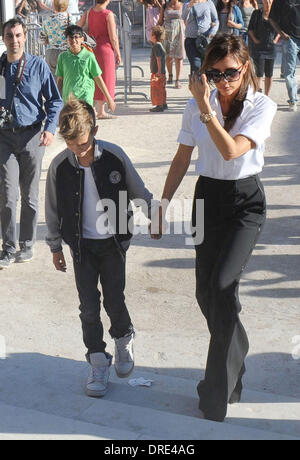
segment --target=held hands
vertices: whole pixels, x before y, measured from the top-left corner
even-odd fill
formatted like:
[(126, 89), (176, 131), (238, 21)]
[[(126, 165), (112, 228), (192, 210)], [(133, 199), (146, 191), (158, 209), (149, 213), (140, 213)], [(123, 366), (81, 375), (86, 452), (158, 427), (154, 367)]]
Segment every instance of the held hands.
[(162, 202), (157, 209), (153, 216), (151, 216), (151, 222), (149, 226), (150, 235), (152, 239), (154, 239), (159, 240), (166, 231), (168, 224), (167, 226), (166, 215), (166, 206)]

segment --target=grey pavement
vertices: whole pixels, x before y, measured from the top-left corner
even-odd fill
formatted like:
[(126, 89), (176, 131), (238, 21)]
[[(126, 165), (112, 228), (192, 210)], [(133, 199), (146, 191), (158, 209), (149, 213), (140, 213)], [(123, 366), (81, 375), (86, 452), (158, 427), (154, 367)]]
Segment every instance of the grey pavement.
[[(34, 261), (27, 264), (13, 264), (9, 269), (1, 271), (0, 358), (0, 439), (102, 439), (111, 440), (294, 439), (300, 439), (300, 244), (300, 112), (288, 112), (286, 89), (277, 65), (271, 97), (279, 104), (271, 135), (266, 145), (265, 167), (261, 177), (265, 187), (268, 205), (268, 221), (242, 279), (240, 292), (243, 309), (241, 319), (249, 335), (250, 351), (246, 361), (245, 389), (241, 403), (229, 407), (227, 419), (221, 424), (199, 419), (196, 385), (204, 373), (209, 338), (206, 324), (195, 301), (194, 260), (194, 247), (185, 244), (185, 235), (167, 234), (159, 241), (151, 240), (147, 234), (135, 235), (128, 253), (126, 298), (137, 333), (135, 345), (136, 366), (132, 377), (143, 377), (153, 380), (152, 387), (131, 387), (126, 379), (118, 379), (112, 369), (110, 389), (104, 398), (97, 400), (86, 397), (83, 391), (88, 372), (78, 315), (78, 302), (69, 250), (65, 247), (68, 269), (66, 274), (55, 272), (49, 250), (45, 243), (44, 192), (47, 169), (51, 160), (64, 146), (58, 136), (45, 156), (41, 181), (40, 212)], [(120, 95), (116, 113), (119, 118), (99, 122), (98, 136), (105, 140), (121, 145), (130, 157), (147, 185), (156, 197), (160, 197), (168, 169), (177, 148), (177, 137), (185, 104), (190, 96), (187, 86), (189, 66), (185, 61), (182, 90), (168, 87), (168, 111), (161, 114), (149, 113), (150, 104), (140, 93), (150, 94), (149, 48), (133, 50), (133, 64), (144, 69), (144, 78), (138, 68), (133, 68), (133, 86), (128, 105), (124, 104)], [(191, 166), (175, 196), (179, 203), (191, 203), (196, 180), (194, 156)], [(177, 228), (180, 222), (188, 222), (189, 214), (175, 215), (171, 215), (171, 228)], [(107, 350), (113, 354), (113, 342), (106, 331)], [(122, 91), (122, 69), (118, 69), (118, 91)], [(104, 310), (102, 316), (107, 332), (110, 325)]]

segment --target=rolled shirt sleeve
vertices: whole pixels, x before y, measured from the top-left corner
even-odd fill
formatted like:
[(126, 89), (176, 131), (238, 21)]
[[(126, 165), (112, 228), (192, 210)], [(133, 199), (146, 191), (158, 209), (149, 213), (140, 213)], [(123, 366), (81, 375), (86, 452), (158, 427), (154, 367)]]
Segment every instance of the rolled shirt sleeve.
[(178, 136), (177, 141), (181, 144), (194, 147), (197, 144), (194, 135), (192, 127), (192, 119), (195, 114), (199, 110), (194, 99), (191, 99), (188, 103), (185, 109), (182, 121), (182, 126)]
[(270, 137), (271, 133), (271, 125), (277, 109), (277, 105), (270, 98), (264, 97), (260, 97), (255, 104), (255, 108), (250, 108), (249, 110), (245, 110), (242, 116), (242, 122), (238, 131), (235, 135), (242, 135), (252, 140), (256, 145), (258, 147), (263, 145), (266, 139)]

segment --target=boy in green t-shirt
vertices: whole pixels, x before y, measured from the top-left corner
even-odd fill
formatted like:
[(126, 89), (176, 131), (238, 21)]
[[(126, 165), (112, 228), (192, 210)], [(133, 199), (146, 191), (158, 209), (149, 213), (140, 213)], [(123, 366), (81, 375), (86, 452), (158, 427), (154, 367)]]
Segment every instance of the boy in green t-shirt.
[(95, 56), (93, 52), (88, 50), (83, 44), (84, 40), (84, 33), (81, 27), (75, 25), (71, 25), (65, 29), (65, 35), (67, 39), (69, 50), (64, 52), (59, 55), (56, 71), (57, 81), (58, 87), (62, 95), (64, 103), (66, 103), (71, 93), (78, 99), (86, 101), (93, 107), (95, 84), (96, 83), (104, 95), (109, 109), (114, 112), (116, 105), (109, 93), (101, 74), (103, 74), (98, 64)]

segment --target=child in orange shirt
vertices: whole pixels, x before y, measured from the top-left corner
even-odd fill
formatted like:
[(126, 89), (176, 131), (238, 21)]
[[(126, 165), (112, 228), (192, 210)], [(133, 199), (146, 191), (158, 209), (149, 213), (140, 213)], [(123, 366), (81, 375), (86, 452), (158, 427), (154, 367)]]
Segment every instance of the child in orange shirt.
[(149, 112), (162, 112), (168, 108), (166, 102), (166, 68), (165, 70), (166, 53), (164, 48), (161, 42), (164, 40), (165, 32), (164, 28), (161, 26), (154, 26), (152, 29), (151, 39), (152, 45), (153, 43), (150, 61), (151, 79), (151, 99), (153, 107)]

